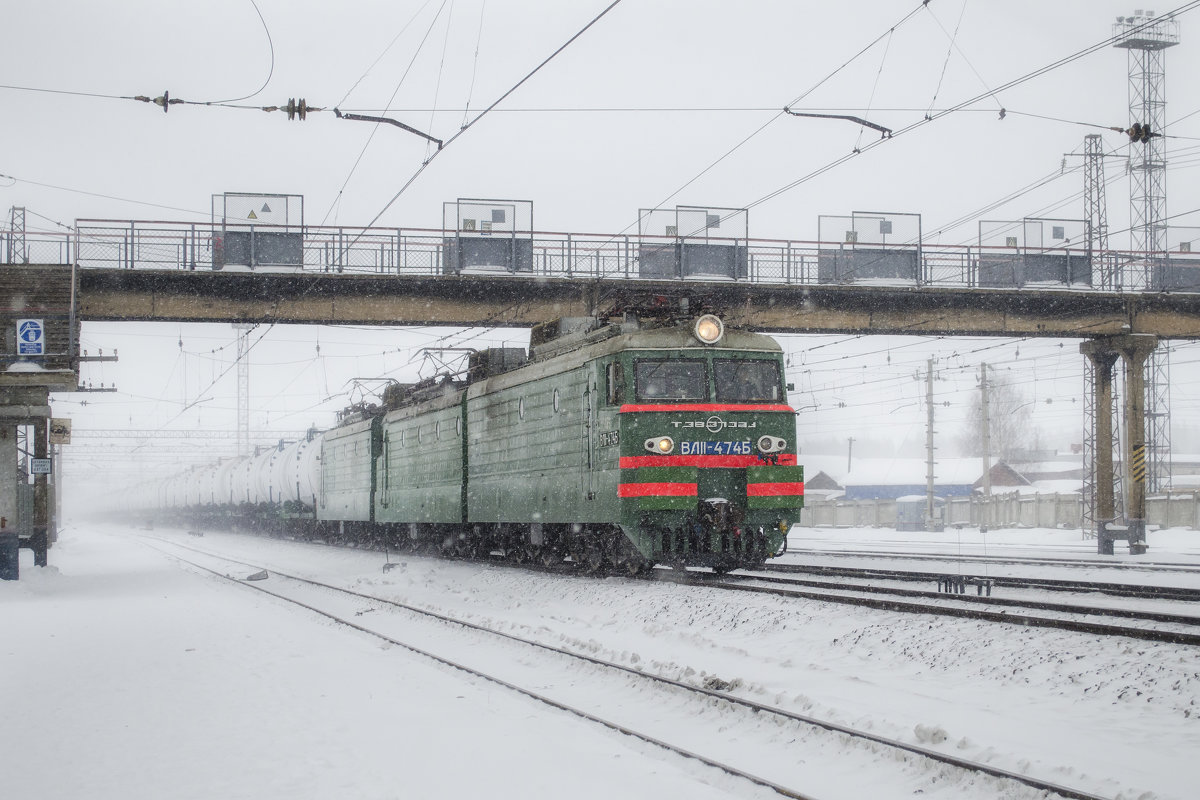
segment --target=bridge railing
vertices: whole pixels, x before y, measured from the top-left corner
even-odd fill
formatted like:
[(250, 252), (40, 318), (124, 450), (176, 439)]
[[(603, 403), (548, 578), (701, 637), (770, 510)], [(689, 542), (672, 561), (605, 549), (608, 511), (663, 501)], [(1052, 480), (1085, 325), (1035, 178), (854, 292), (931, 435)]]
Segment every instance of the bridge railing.
[[(1115, 251), (1093, 259), (1083, 247), (1045, 251), (923, 243), (870, 243), (543, 232), (444, 231), (440, 229), (243, 225), (157, 221), (78, 220), (73, 234), (5, 233), (0, 237), (0, 262), (75, 263), (83, 269), (126, 269), (330, 273), (370, 275), (438, 275), (468, 273), (530, 275), (567, 278), (721, 280), (786, 285), (860, 284), (1010, 287), (1110, 288), (1119, 291), (1200, 291), (1200, 254), (1172, 253), (1153, 259)], [(1102, 264), (1119, 264), (1117, 278), (1101, 279)]]
[(72, 245), (73, 237), (70, 233), (48, 233), (18, 234), (8, 230), (0, 230), (0, 264), (72, 264), (73, 249)]

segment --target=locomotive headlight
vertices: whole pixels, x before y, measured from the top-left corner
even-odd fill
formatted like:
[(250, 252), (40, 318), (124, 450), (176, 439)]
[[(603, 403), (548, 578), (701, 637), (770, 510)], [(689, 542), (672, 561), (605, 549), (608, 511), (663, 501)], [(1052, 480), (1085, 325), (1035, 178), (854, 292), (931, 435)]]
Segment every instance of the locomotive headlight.
[(670, 454), (674, 448), (674, 442), (672, 438), (664, 436), (662, 437), (655, 437), (647, 439), (644, 443), (644, 448), (649, 452), (657, 454)]
[(767, 435), (759, 437), (757, 444), (758, 449), (763, 453), (771, 453), (780, 452), (786, 448), (787, 443), (784, 439)]
[(699, 317), (696, 321), (694, 327), (694, 335), (704, 344), (714, 344), (722, 338), (724, 331), (723, 323), (717, 316), (710, 314), (706, 314)]

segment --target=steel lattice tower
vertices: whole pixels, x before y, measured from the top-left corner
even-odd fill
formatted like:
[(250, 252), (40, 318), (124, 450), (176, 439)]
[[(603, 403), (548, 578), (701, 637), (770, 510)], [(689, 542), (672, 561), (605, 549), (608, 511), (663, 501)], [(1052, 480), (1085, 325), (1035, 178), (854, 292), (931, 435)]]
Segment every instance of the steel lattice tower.
[[(1179, 44), (1179, 24), (1173, 17), (1156, 18), (1152, 11), (1143, 16), (1139, 11), (1134, 17), (1118, 17), (1114, 27), (1115, 46), (1127, 50), (1128, 58), (1130, 125), (1138, 124), (1156, 135), (1130, 144), (1131, 203), (1130, 225), (1131, 247), (1136, 259), (1130, 266), (1130, 288), (1160, 289), (1167, 245), (1165, 172), (1166, 168), (1164, 129), (1165, 125), (1165, 49)], [(1147, 362), (1145, 416), (1148, 463), (1147, 490), (1156, 492), (1170, 485), (1171, 477), (1170, 440), (1169, 356), (1166, 347), (1154, 352)]]
[(1153, 265), (1166, 250), (1165, 205), (1165, 141), (1162, 135), (1165, 125), (1165, 79), (1164, 50), (1179, 43), (1179, 25), (1173, 18), (1153, 18), (1153, 11), (1143, 17), (1139, 11), (1137, 16), (1119, 17), (1114, 26), (1115, 46), (1127, 50), (1128, 58), (1130, 126), (1139, 123), (1157, 135), (1145, 141), (1132, 141), (1130, 146), (1131, 198), (1131, 250), (1146, 257), (1139, 275), (1131, 276), (1141, 284), (1135, 288), (1150, 288), (1155, 284)]
[[(1107, 290), (1118, 290), (1122, 289), (1117, 260), (1110, 247), (1108, 232), (1105, 182), (1105, 156), (1102, 135), (1091, 134), (1085, 137), (1084, 150), (1084, 202), (1088, 233), (1087, 249), (1094, 279), (1099, 288)], [(1095, 535), (1097, 518), (1096, 501), (1095, 451), (1097, 447), (1109, 446), (1112, 450), (1115, 461), (1120, 461), (1120, 426), (1112, 426), (1112, 440), (1106, 443), (1097, 441), (1096, 415), (1095, 376), (1090, 362), (1085, 369), (1083, 451), (1084, 474), (1082, 512), (1082, 529), (1086, 535)], [(1121, 471), (1116, 471), (1114, 477), (1115, 512), (1122, 515)], [(1120, 408), (1115, 385), (1113, 391), (1114, 408)]]
[(1088, 225), (1087, 250), (1094, 280), (1100, 288), (1107, 290), (1121, 289), (1116, 268), (1116, 261), (1109, 244), (1105, 189), (1104, 153), (1102, 135), (1091, 134), (1085, 137), (1084, 158), (1085, 187), (1084, 194), (1084, 215)]
[(8, 262), (12, 264), (28, 264), (29, 260), (26, 239), (26, 208), (13, 206), (10, 211)]
[(248, 333), (254, 326), (248, 323), (234, 323), (233, 327), (237, 334), (237, 441), (238, 456), (249, 456), (249, 388)]

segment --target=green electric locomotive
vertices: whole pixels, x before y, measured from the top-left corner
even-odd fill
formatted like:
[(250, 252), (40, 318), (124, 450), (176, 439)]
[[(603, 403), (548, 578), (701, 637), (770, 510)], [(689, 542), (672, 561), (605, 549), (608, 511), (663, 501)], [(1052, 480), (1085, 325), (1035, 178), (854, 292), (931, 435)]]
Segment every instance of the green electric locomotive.
[[(353, 415), (324, 436), (317, 519), (368, 531), (402, 547), (433, 547), (450, 554), (469, 555), (501, 550), (515, 559), (557, 564), (568, 558), (592, 573), (612, 567), (633, 575), (655, 564), (707, 566), (719, 571), (758, 566), (785, 548), (787, 525), (798, 517), (803, 501), (803, 474), (796, 457), (794, 412), (786, 403), (781, 348), (770, 337), (725, 329), (718, 317), (708, 314), (694, 320), (642, 319), (630, 314), (618, 321), (559, 320), (533, 330), (528, 358), (523, 349), (497, 348), (474, 354), (465, 381), (448, 377), (386, 391), (382, 408)], [(343, 491), (356, 480), (355, 497)]]

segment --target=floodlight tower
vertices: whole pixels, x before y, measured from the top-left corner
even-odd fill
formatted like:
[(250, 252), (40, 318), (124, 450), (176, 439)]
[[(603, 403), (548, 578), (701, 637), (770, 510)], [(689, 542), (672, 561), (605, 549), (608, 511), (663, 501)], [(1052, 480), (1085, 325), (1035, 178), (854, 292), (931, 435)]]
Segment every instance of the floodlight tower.
[(1166, 250), (1165, 203), (1165, 144), (1162, 135), (1165, 124), (1165, 79), (1164, 50), (1179, 43), (1179, 22), (1171, 17), (1156, 18), (1153, 11), (1143, 12), (1139, 9), (1132, 17), (1118, 17), (1114, 27), (1114, 46), (1127, 50), (1129, 83), (1129, 121), (1131, 126), (1139, 124), (1150, 134), (1142, 140), (1130, 142), (1131, 198), (1131, 249), (1138, 254), (1144, 254), (1143, 288), (1152, 287), (1152, 266), (1154, 259)]
[[(1167, 247), (1165, 172), (1165, 78), (1164, 51), (1179, 43), (1179, 24), (1172, 16), (1156, 17), (1153, 11), (1137, 11), (1130, 17), (1118, 17), (1114, 27), (1114, 46), (1128, 51), (1130, 138), (1131, 204), (1130, 226), (1131, 248), (1134, 254), (1130, 288), (1159, 289), (1162, 265)], [(1153, 352), (1147, 363), (1145, 415), (1148, 466), (1147, 489), (1155, 492), (1170, 484), (1169, 354), (1166, 348)], [(1142, 135), (1135, 136), (1139, 125)]]

